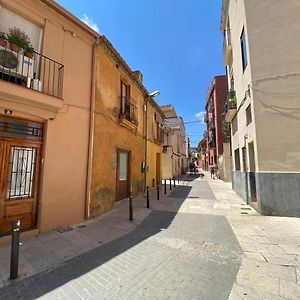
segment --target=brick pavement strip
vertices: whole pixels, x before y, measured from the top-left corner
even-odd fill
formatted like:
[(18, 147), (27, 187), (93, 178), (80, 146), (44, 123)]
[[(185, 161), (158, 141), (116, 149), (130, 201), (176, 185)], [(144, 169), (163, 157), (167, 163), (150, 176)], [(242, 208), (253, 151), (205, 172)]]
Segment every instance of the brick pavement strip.
[[(14, 283), (0, 290), (0, 297), (9, 297), (13, 299), (34, 299), (38, 296), (47, 299), (136, 299), (166, 299), (176, 295), (182, 299), (193, 299), (197, 295), (202, 299), (227, 299), (240, 265), (242, 252), (225, 218), (221, 216), (206, 216), (183, 213), (176, 213), (164, 211), (153, 211), (134, 231), (127, 235), (90, 251), (47, 271)], [(195, 240), (202, 241), (208, 240), (216, 243), (215, 248), (211, 252), (206, 250), (203, 243), (195, 243)], [(228, 259), (228, 251), (232, 251), (239, 256)], [(215, 235), (211, 236), (211, 231), (220, 233)]]

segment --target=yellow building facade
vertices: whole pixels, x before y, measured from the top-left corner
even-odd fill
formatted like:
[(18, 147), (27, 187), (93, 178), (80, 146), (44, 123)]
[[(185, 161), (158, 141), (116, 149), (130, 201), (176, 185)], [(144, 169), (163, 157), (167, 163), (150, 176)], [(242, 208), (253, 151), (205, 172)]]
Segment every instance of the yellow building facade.
[(139, 74), (133, 72), (110, 43), (105, 37), (101, 37), (97, 48), (95, 62), (96, 67), (95, 90), (95, 104), (94, 109), (93, 132), (91, 185), (89, 203), (89, 211), (88, 216), (92, 217), (111, 209), (116, 201), (124, 199), (128, 197), (130, 191), (135, 195), (142, 193), (144, 189), (144, 174), (143, 169), (145, 156), (144, 119), (144, 105), (147, 92), (143, 86), (140, 77), (135, 76)]
[(162, 111), (153, 98), (149, 98), (147, 105), (147, 144), (146, 148), (147, 156), (147, 164), (148, 166), (146, 174), (146, 185), (151, 189), (155, 188), (157, 183), (161, 185), (162, 177), (162, 147), (164, 139), (163, 126), (163, 122), (164, 116)]

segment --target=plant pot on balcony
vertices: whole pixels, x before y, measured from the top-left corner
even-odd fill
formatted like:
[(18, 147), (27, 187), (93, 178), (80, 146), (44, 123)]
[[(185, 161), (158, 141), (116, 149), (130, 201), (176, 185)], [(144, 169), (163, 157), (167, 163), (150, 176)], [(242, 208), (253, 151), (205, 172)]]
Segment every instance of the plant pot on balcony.
[(13, 52), (17, 52), (18, 54), (20, 47), (19, 46), (13, 43), (10, 43), (10, 48)]
[(30, 59), (34, 58), (33, 57), (33, 52), (32, 51), (28, 51), (28, 50), (24, 52), (24, 56), (28, 57)]

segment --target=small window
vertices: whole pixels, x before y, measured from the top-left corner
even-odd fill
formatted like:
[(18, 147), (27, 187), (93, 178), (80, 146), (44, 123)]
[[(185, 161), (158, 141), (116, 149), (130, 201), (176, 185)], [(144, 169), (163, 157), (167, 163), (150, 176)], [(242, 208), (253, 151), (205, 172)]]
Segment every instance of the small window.
[(240, 159), (239, 148), (237, 148), (234, 152), (235, 166), (235, 170), (238, 171), (240, 170)]
[(242, 33), (240, 39), (241, 47), (242, 63), (243, 71), (244, 71), (247, 65), (247, 56), (246, 41), (245, 32), (243, 27)]
[(247, 125), (251, 123), (252, 121), (251, 106), (251, 105), (250, 103), (246, 109), (246, 121)]
[(232, 121), (231, 125), (232, 131), (232, 135), (234, 135), (237, 131), (238, 129), (237, 116), (235, 116)]

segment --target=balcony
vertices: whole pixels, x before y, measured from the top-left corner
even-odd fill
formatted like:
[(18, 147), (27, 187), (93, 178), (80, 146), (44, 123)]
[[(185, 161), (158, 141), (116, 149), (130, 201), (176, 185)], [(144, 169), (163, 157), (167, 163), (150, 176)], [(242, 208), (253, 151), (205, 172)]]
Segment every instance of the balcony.
[(213, 121), (210, 119), (208, 122), (208, 130), (212, 131), (213, 130), (215, 129), (215, 125)]
[(119, 116), (120, 122), (121, 125), (131, 130), (136, 130), (138, 124), (137, 117), (137, 108), (135, 100), (128, 96), (122, 96), (121, 99), (121, 107)]
[(237, 102), (236, 93), (233, 89), (232, 91), (229, 91), (227, 97), (225, 104), (225, 121), (227, 122), (231, 122), (235, 115), (237, 111)]
[(207, 113), (205, 113), (203, 119), (204, 123), (207, 123), (208, 119)]
[(230, 30), (226, 31), (226, 36), (224, 37), (223, 46), (223, 51), (224, 63), (225, 65), (229, 65), (231, 61), (232, 55), (232, 48), (230, 34)]
[(64, 66), (61, 64), (45, 56), (34, 51), (32, 52), (28, 52), (24, 49), (19, 47), (14, 49), (5, 38), (0, 39), (0, 80), (15, 84), (19, 86), (52, 96), (61, 99), (62, 97), (63, 86)]

